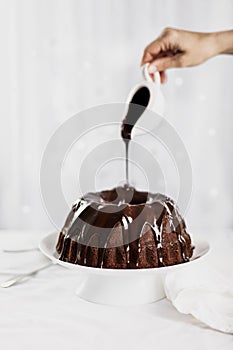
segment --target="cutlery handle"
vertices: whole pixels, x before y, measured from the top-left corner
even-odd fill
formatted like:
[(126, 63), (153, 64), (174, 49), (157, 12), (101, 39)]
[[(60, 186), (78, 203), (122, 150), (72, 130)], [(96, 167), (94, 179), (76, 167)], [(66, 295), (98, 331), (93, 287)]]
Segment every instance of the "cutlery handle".
[(14, 277), (7, 280), (1, 283), (0, 285), (2, 288), (6, 288), (10, 287), (19, 282), (27, 277), (28, 277), (32, 276), (38, 272), (43, 270), (53, 265), (54, 264), (53, 262), (49, 262), (49, 263), (39, 268), (33, 270), (29, 272), (24, 274), (20, 274), (15, 276)]
[(35, 248), (19, 249), (3, 249), (2, 251), (5, 253), (20, 253), (27, 252), (36, 251), (38, 250), (39, 252), (39, 248), (35, 247)]

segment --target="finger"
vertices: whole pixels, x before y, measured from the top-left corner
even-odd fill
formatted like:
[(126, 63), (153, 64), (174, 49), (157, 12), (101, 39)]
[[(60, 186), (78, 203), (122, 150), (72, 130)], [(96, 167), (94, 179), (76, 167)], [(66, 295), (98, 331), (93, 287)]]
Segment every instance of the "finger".
[(162, 84), (166, 82), (167, 80), (166, 72), (164, 71), (160, 71), (160, 76), (161, 82)]
[(170, 68), (179, 67), (181, 66), (180, 58), (179, 55), (175, 55), (175, 56), (168, 57), (168, 56), (161, 58), (156, 59), (150, 63), (149, 71), (153, 69), (153, 66), (155, 66), (157, 70), (158, 71), (160, 72)]

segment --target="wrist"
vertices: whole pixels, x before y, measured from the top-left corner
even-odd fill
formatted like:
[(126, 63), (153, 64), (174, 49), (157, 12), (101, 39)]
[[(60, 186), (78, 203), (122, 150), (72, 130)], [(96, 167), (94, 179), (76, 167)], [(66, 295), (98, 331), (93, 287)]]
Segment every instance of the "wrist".
[(221, 39), (218, 32), (215, 32), (211, 33), (205, 33), (206, 37), (205, 44), (208, 48), (209, 55), (208, 59), (209, 58), (213, 57), (219, 54), (222, 49), (221, 45), (222, 47)]

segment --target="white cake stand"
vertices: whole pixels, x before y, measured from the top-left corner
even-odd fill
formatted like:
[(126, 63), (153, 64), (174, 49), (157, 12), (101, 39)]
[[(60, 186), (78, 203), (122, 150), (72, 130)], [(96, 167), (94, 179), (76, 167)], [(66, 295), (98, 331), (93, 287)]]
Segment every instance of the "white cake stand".
[(79, 285), (76, 292), (78, 296), (88, 301), (96, 303), (114, 305), (130, 305), (151, 303), (159, 300), (165, 297), (163, 282), (166, 274), (181, 268), (188, 268), (203, 261), (210, 249), (208, 242), (201, 240), (194, 240), (195, 249), (193, 256), (190, 262), (182, 264), (159, 268), (141, 269), (105, 269), (88, 267), (70, 263), (64, 262), (58, 259), (58, 254), (55, 249), (58, 238), (58, 233), (51, 233), (42, 239), (39, 246), (41, 252), (55, 263), (67, 268), (75, 270), (81, 275), (82, 281)]

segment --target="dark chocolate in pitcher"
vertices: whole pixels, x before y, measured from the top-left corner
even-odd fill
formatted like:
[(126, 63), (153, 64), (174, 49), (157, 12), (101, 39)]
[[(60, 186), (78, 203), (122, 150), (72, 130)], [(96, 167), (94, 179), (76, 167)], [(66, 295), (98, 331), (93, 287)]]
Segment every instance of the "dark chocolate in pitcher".
[(128, 172), (129, 166), (128, 158), (129, 148), (129, 143), (131, 139), (131, 136), (132, 130), (134, 126), (147, 107), (149, 103), (150, 99), (150, 93), (149, 89), (145, 86), (140, 88), (135, 92), (135, 93), (129, 104), (129, 106), (127, 114), (123, 121), (121, 131), (121, 135), (125, 144), (126, 174), (126, 183), (128, 186), (129, 182), (129, 170)]

